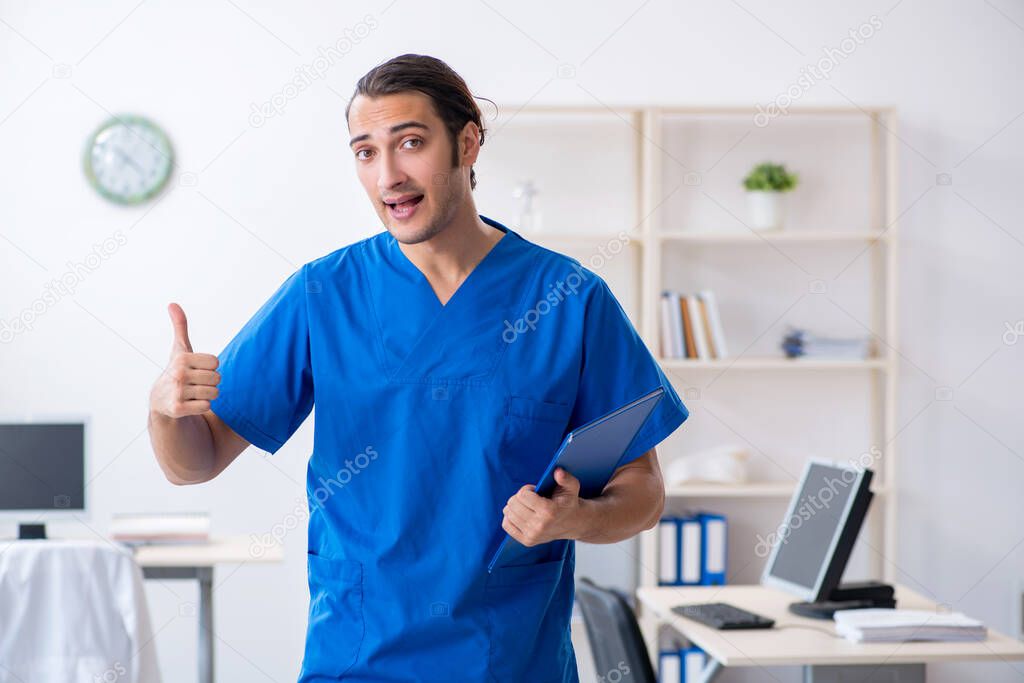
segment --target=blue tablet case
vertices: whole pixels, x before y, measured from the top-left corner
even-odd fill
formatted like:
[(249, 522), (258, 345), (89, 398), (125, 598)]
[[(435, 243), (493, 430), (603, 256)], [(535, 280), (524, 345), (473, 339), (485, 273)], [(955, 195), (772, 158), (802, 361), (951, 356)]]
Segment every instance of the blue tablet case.
[[(664, 394), (664, 387), (659, 388), (633, 401), (570, 432), (564, 439), (534, 490), (540, 495), (549, 497), (556, 487), (554, 472), (557, 467), (562, 467), (580, 481), (580, 498), (595, 498), (601, 493), (639, 432)], [(501, 541), (488, 565), (488, 572), (508, 563), (525, 554), (528, 549), (499, 528)]]

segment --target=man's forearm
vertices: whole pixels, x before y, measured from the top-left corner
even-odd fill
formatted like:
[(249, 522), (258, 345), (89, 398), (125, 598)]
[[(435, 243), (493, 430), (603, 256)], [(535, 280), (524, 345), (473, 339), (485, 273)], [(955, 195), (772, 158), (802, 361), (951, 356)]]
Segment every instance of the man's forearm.
[(609, 544), (628, 539), (641, 532), (655, 527), (664, 509), (665, 491), (659, 468), (653, 471), (644, 463), (638, 462), (636, 467), (624, 467), (609, 483), (599, 497), (580, 500), (578, 531), (573, 535), (576, 540), (597, 544)]
[(190, 415), (177, 418), (172, 418), (150, 410), (148, 425), (152, 445), (161, 468), (172, 483), (179, 484), (201, 483), (210, 479), (215, 466), (215, 451), (213, 435), (207, 422), (202, 415)]

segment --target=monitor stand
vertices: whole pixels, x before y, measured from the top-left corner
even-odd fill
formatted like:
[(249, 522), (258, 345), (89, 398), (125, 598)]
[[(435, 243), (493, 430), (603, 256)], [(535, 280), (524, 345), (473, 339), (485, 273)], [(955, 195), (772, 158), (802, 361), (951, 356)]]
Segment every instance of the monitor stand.
[(19, 532), (18, 536), (19, 540), (45, 540), (47, 537), (45, 524), (39, 523), (28, 523), (26, 524), (19, 524)]
[(876, 608), (894, 608), (896, 604), (893, 586), (875, 581), (864, 581), (842, 584), (830, 592), (826, 600), (818, 602), (798, 602), (789, 604), (789, 611), (800, 616), (818, 619), (832, 619), (835, 612), (847, 609)]

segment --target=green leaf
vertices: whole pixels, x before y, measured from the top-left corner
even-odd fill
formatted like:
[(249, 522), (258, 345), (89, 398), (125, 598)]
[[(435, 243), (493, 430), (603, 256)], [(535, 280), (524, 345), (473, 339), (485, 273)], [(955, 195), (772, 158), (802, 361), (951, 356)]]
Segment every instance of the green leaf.
[(797, 185), (798, 175), (787, 171), (784, 165), (765, 162), (754, 167), (743, 181), (744, 188), (751, 191), (767, 191), (784, 192), (792, 190)]

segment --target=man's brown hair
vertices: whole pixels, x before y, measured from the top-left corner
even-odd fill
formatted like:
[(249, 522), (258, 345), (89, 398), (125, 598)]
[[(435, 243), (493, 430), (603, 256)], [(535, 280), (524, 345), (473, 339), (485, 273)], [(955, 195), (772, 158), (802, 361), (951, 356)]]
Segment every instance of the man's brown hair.
[[(480, 131), (479, 145), (484, 145), (485, 131), (480, 110), (464, 80), (442, 60), (430, 56), (414, 54), (403, 54), (376, 66), (359, 79), (354, 93), (345, 110), (346, 121), (353, 100), (359, 95), (372, 98), (416, 90), (430, 99), (437, 114), (445, 124), (452, 147), (452, 167), (456, 166), (459, 160), (457, 139), (467, 122), (471, 121), (477, 125)], [(473, 190), (476, 185), (475, 171), (470, 167), (470, 185)]]

